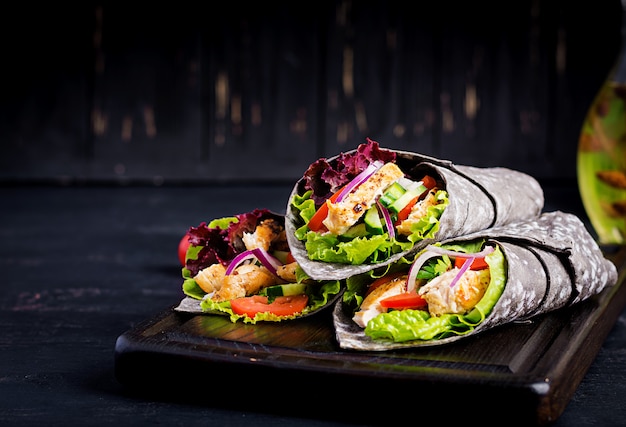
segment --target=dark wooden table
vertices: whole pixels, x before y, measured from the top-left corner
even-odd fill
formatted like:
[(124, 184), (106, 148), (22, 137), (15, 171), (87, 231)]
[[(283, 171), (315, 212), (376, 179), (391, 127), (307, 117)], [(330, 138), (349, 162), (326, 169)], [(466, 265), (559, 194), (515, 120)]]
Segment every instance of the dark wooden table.
[[(416, 394), (416, 407), (378, 407), (373, 390), (344, 390), (340, 383), (329, 381), (328, 388), (316, 392), (308, 410), (296, 411), (281, 406), (281, 397), (308, 387), (301, 383), (255, 383), (255, 378), (236, 377), (231, 380), (242, 385), (237, 392), (225, 394), (223, 384), (202, 383), (190, 394), (187, 386), (161, 393), (127, 387), (115, 377), (114, 351), (117, 337), (177, 303), (182, 298), (180, 272), (176, 250), (179, 239), (188, 227), (210, 219), (263, 207), (282, 212), (291, 187), (287, 184), (259, 185), (149, 186), (5, 186), (0, 189), (0, 406), (0, 425), (12, 426), (73, 425), (180, 425), (333, 426), (369, 424), (366, 417), (349, 414), (406, 412), (406, 419), (420, 420), (419, 395), (421, 391), (401, 389), (392, 392)], [(555, 426), (626, 425), (626, 311), (622, 311)], [(546, 210), (562, 209), (583, 215), (575, 186), (546, 186)], [(255, 394), (275, 395), (275, 405), (254, 405)], [(468, 420), (488, 418), (489, 401), (468, 416)], [(166, 368), (189, 380), (196, 372), (174, 364)], [(345, 393), (362, 396), (360, 407), (344, 407)]]

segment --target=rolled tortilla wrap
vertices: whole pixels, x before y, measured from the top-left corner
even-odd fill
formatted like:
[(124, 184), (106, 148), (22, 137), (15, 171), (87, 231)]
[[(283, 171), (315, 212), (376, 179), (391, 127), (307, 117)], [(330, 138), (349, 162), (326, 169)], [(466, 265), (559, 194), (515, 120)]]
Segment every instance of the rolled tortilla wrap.
[[(456, 165), (449, 161), (410, 152), (385, 149), (380, 148), (384, 152), (393, 153), (397, 164), (409, 178), (419, 180), (425, 174), (434, 175), (442, 183), (447, 195), (448, 203), (438, 219), (433, 220), (432, 230), (406, 249), (406, 245), (400, 250), (395, 247), (383, 257), (377, 254), (378, 258), (374, 262), (370, 260), (356, 264), (340, 262), (330, 262), (313, 259), (309, 256), (305, 242), (297, 237), (306, 226), (295, 201), (306, 192), (306, 178), (302, 178), (296, 183), (291, 193), (287, 207), (285, 228), (291, 252), (302, 268), (311, 278), (319, 280), (340, 279), (359, 274), (396, 261), (402, 257), (418, 251), (431, 243), (523, 219), (533, 218), (539, 215), (543, 208), (544, 200), (543, 189), (533, 177), (521, 172), (502, 167), (484, 168)], [(338, 160), (356, 153), (357, 149), (328, 159), (328, 164), (333, 165)]]
[[(605, 258), (598, 245), (579, 218), (575, 215), (558, 211), (543, 214), (537, 218), (513, 223), (449, 240), (440, 244), (457, 244), (482, 239), (488, 244), (496, 244), (505, 257), (505, 284), (500, 296), (491, 310), (480, 323), (459, 335), (449, 335), (441, 339), (393, 341), (393, 333), (403, 333), (397, 329), (382, 339), (374, 339), (353, 321), (351, 313), (346, 311), (342, 302), (337, 303), (334, 309), (333, 318), (337, 341), (342, 348), (371, 351), (379, 351), (403, 348), (440, 345), (452, 342), (513, 321), (528, 319), (540, 314), (575, 304), (588, 298), (615, 284), (617, 280), (617, 270), (614, 264)], [(404, 329), (409, 329), (415, 325), (406, 324)]]
[[(240, 320), (245, 323), (268, 322), (277, 322), (308, 316), (330, 307), (341, 295), (343, 285), (339, 280), (316, 281), (309, 278), (289, 257), (284, 228), (285, 216), (263, 209), (255, 209), (238, 215), (214, 219), (208, 223), (204, 222), (197, 227), (191, 227), (188, 232), (190, 245), (187, 250), (185, 264), (182, 270), (182, 289), (185, 297), (174, 310), (194, 314), (215, 314), (229, 316), (232, 322)], [(276, 307), (279, 298), (288, 305), (292, 303), (289, 298), (303, 299), (306, 295), (306, 305), (295, 312)], [(255, 299), (254, 304), (245, 306), (249, 309), (235, 310), (235, 302), (244, 303), (251, 298)]]

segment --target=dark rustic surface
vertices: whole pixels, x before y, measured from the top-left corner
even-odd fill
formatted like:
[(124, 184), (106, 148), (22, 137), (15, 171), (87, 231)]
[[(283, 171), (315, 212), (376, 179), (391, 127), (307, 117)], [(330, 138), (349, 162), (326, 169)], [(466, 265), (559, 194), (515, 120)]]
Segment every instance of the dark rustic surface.
[(205, 10), (195, 2), (83, 2), (69, 6), (15, 2), (4, 5), (0, 39), (4, 67), (0, 105), (0, 181), (53, 180), (57, 182), (112, 181), (176, 182), (182, 180), (295, 180), (313, 159), (352, 149), (368, 136), (391, 148), (415, 151), (475, 166), (513, 166), (540, 178), (574, 178), (577, 140), (584, 116), (618, 54), (620, 38), (620, 0), (596, 2), (539, 0), (513, 0), (500, 5), (488, 0), (423, 2), (409, 9), (404, 1), (369, 1), (337, 0), (302, 4), (284, 0), (257, 2), (231, 0)]
[[(195, 365), (170, 365), (167, 372), (154, 370), (154, 378), (174, 372), (189, 379), (195, 375), (204, 379), (196, 395), (172, 387), (169, 393), (148, 392), (125, 387), (115, 377), (114, 351), (117, 337), (177, 303), (182, 298), (180, 273), (176, 253), (177, 242), (188, 227), (205, 220), (262, 207), (281, 212), (292, 185), (257, 186), (225, 185), (185, 187), (99, 186), (0, 186), (0, 284), (0, 373), (0, 424), (9, 426), (74, 425), (206, 425), (311, 426), (376, 425), (381, 416), (363, 417), (367, 412), (381, 414), (390, 409), (375, 406), (377, 391), (366, 388), (347, 390), (331, 378), (317, 394), (303, 391), (302, 396), (316, 397), (310, 406), (281, 407), (281, 402), (291, 401), (285, 397), (313, 384), (275, 384), (271, 378), (260, 378), (261, 384), (250, 384), (245, 372), (225, 379), (216, 372), (217, 383), (210, 383), (211, 372), (198, 372)], [(555, 426), (625, 425), (626, 413), (622, 397), (626, 395), (626, 313), (623, 309)], [(567, 186), (546, 186), (546, 210), (559, 209), (582, 213), (576, 189), (570, 182)], [(254, 396), (259, 392), (277, 397), (267, 405), (260, 405)], [(467, 417), (488, 417), (488, 401)], [(417, 397), (422, 390), (399, 387), (385, 393), (414, 393)], [(409, 412), (417, 420), (422, 407), (392, 409)], [(445, 395), (441, 398), (451, 400), (459, 396)], [(345, 408), (346, 401), (357, 403)]]

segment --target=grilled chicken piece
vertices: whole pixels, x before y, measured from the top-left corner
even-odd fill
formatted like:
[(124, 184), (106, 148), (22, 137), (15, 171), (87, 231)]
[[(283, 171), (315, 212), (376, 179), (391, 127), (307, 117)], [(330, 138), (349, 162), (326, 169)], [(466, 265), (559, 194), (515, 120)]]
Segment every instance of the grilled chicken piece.
[(417, 222), (426, 215), (428, 207), (438, 204), (438, 202), (435, 195), (438, 190), (435, 186), (435, 188), (431, 189), (424, 198), (414, 205), (409, 216), (396, 227), (397, 233), (404, 235), (411, 235), (411, 225)]
[(490, 274), (489, 269), (477, 270), (469, 270), (464, 273), (452, 288), (450, 284), (459, 271), (459, 268), (454, 268), (432, 280), (420, 288), (418, 292), (427, 302), (430, 314), (434, 316), (449, 313), (462, 314), (468, 311), (476, 305), (483, 296), (490, 282)]
[(256, 294), (263, 288), (274, 285), (278, 283), (278, 279), (265, 267), (252, 264), (243, 264), (235, 269), (231, 274), (225, 276), (222, 287), (210, 298), (217, 302), (230, 300)]
[(328, 213), (326, 219), (322, 222), (332, 234), (340, 235), (345, 233), (350, 227), (356, 223), (375, 202), (376, 198), (382, 195), (389, 185), (404, 176), (404, 172), (394, 163), (386, 163), (368, 179), (356, 188), (353, 192), (349, 194), (340, 202), (334, 203), (326, 201), (328, 208)]
[(217, 264), (213, 264), (206, 268), (199, 271), (197, 275), (194, 278), (195, 281), (202, 290), (208, 294), (220, 290), (224, 281), (226, 269), (222, 264), (218, 263)]
[(291, 283), (297, 282), (296, 274), (296, 270), (298, 266), (297, 262), (291, 262), (293, 263), (286, 264), (278, 267), (276, 272), (279, 277), (284, 280), (288, 282), (293, 282)]
[(390, 281), (379, 286), (373, 290), (371, 292), (363, 301), (358, 312), (357, 311), (353, 317), (353, 321), (363, 328), (365, 328), (370, 320), (379, 314), (387, 311), (388, 310), (380, 305), (380, 301), (391, 296), (405, 292), (407, 275), (404, 275), (390, 280)]
[(267, 251), (274, 242), (286, 241), (285, 231), (282, 225), (274, 219), (265, 219), (259, 223), (253, 233), (244, 233), (242, 240), (247, 250), (251, 250), (257, 248), (261, 248)]
[[(226, 267), (219, 262), (199, 271), (194, 279), (200, 288), (212, 297), (211, 299), (218, 302), (248, 296), (258, 293), (262, 288), (276, 284), (281, 280), (264, 267), (253, 264), (244, 264), (239, 266), (230, 274), (226, 276)], [(267, 251), (274, 245), (282, 249), (286, 244), (286, 238), (284, 228), (277, 220), (269, 218), (260, 222), (252, 233), (244, 233), (242, 240), (247, 250), (261, 248)], [(281, 274), (285, 275), (284, 279), (290, 275), (295, 276), (296, 262), (294, 266), (281, 266)]]

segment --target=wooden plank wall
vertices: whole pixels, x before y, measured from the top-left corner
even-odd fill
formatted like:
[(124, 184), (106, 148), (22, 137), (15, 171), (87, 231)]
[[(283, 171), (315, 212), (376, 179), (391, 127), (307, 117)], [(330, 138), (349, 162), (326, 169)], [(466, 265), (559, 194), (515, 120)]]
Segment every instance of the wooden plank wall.
[(76, 4), (14, 4), (4, 7), (1, 35), (3, 74), (0, 107), (0, 181), (5, 182), (137, 182), (273, 181), (296, 180), (314, 159), (352, 149), (369, 137), (387, 147), (410, 150), (477, 166), (506, 166), (526, 171), (541, 179), (575, 179), (575, 159), (579, 128), (587, 108), (619, 52), (621, 12), (619, 1), (581, 2), (545, 0), (420, 2), (407, 9), (406, 2), (343, 0), (307, 3), (286, 1), (254, 2), (231, 0), (217, 7), (188, 2), (80, 2)]

